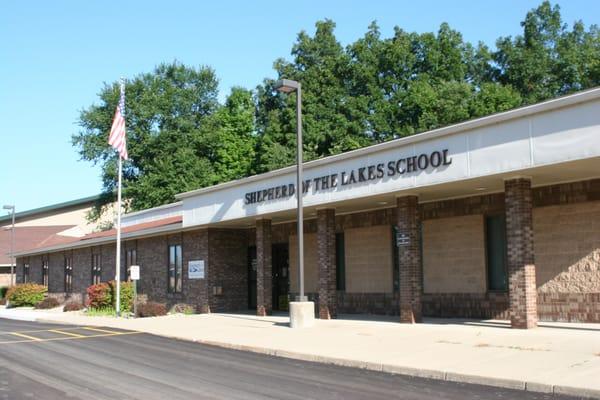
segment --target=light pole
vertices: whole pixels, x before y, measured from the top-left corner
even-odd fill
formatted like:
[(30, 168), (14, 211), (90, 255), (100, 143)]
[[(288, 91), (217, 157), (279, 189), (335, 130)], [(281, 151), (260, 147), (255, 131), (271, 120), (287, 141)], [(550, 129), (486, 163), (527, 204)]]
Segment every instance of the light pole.
[(299, 289), (299, 294), (295, 302), (290, 304), (290, 323), (291, 327), (303, 327), (312, 325), (314, 318), (314, 303), (308, 302), (304, 292), (304, 256), (303, 223), (303, 171), (302, 118), (301, 111), (302, 95), (301, 84), (295, 80), (283, 79), (276, 82), (274, 88), (280, 92), (287, 93), (296, 92), (297, 96), (296, 108), (297, 136), (297, 171), (296, 175), (297, 219), (297, 234)]
[(11, 281), (10, 286), (14, 286), (15, 283), (14, 274), (15, 263), (14, 252), (15, 226), (15, 206), (13, 205), (5, 205), (4, 204), (3, 209), (7, 210), (11, 210), (12, 217), (11, 238), (11, 245), (10, 249), (11, 259)]
[(307, 301), (304, 291), (304, 252), (303, 229), (303, 205), (302, 201), (303, 189), (302, 180), (303, 182), (303, 170), (302, 166), (303, 158), (301, 109), (301, 84), (296, 81), (283, 79), (276, 82), (275, 89), (284, 93), (290, 93), (296, 90), (297, 96), (296, 112), (297, 124), (297, 147), (296, 151), (297, 165), (297, 182), (296, 186), (297, 200), (297, 237), (298, 259), (299, 287), (299, 295), (296, 300), (299, 301)]

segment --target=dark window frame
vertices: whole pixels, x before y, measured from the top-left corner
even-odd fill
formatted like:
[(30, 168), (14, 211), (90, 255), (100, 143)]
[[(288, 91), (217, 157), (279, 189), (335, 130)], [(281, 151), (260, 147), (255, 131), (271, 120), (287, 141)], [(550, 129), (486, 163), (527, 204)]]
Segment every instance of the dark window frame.
[(168, 293), (177, 294), (182, 293), (183, 286), (182, 279), (183, 272), (182, 253), (182, 248), (181, 244), (169, 244), (167, 252), (168, 261), (167, 266), (167, 285)]
[(71, 255), (65, 255), (64, 260), (64, 292), (67, 293), (72, 293), (73, 289), (73, 281), (72, 283), (73, 277), (73, 259)]
[(50, 286), (49, 285), (49, 262), (47, 258), (43, 258), (42, 260), (42, 264), (41, 268), (42, 272), (42, 284), (46, 287)]
[[(490, 293), (508, 293), (508, 255), (507, 250), (506, 223), (505, 214), (502, 213), (484, 214), (484, 240), (486, 272), (486, 290)], [(492, 238), (490, 238), (490, 223), (493, 218), (502, 218), (502, 225), (505, 227), (501, 231), (503, 246), (502, 256), (504, 277), (504, 282), (499, 286), (495, 283), (491, 282), (495, 275), (490, 271), (493, 267), (491, 262), (492, 252), (490, 245)]]
[(28, 283), (30, 279), (30, 265), (28, 260), (23, 262), (23, 283)]
[(102, 272), (101, 255), (102, 254), (93, 252), (91, 256), (92, 260), (91, 262), (92, 264), (91, 277), (92, 281), (92, 285), (100, 284), (102, 280)]
[(340, 232), (335, 234), (336, 269), (336, 291), (345, 291), (346, 289), (345, 249), (345, 239), (344, 232)]

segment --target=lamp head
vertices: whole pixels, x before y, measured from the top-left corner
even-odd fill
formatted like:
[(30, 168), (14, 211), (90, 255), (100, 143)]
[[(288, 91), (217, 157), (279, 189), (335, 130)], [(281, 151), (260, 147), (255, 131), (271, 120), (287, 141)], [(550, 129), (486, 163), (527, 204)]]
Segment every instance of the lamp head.
[(300, 87), (300, 83), (296, 81), (287, 79), (281, 79), (276, 82), (274, 87), (277, 91), (285, 93), (289, 93), (295, 91)]

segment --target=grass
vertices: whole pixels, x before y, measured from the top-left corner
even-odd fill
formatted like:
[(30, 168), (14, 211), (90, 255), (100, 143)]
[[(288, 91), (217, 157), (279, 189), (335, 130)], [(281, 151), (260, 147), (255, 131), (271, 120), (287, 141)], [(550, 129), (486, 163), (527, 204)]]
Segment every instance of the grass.
[(117, 315), (114, 308), (110, 307), (105, 307), (103, 308), (89, 308), (85, 313), (85, 315), (90, 316), (109, 316), (113, 317)]

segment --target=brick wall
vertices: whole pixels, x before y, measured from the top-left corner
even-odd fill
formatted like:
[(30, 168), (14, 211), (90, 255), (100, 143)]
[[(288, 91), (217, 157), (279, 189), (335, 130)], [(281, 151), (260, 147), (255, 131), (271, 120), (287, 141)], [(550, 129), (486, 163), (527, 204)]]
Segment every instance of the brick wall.
[(248, 285), (247, 234), (245, 230), (223, 229), (210, 229), (208, 233), (209, 245), (209, 256), (210, 262), (209, 283), (210, 287), (222, 287), (222, 294), (210, 296), (210, 308), (214, 311), (233, 311), (246, 310), (248, 306)]
[(533, 210), (536, 256), (536, 271), (538, 291), (542, 293), (600, 293), (600, 201), (542, 207)]
[(389, 293), (393, 291), (393, 258), (392, 249), (391, 226), (379, 225), (369, 227), (348, 229), (344, 231), (345, 249), (346, 293)]
[[(198, 312), (206, 313), (211, 311), (209, 303), (209, 286), (208, 279), (189, 279), (187, 271), (188, 262), (192, 260), (204, 260), (205, 264), (205, 276), (210, 276), (212, 268), (209, 262), (209, 255), (208, 230), (204, 229), (200, 230), (183, 232), (182, 250), (183, 270), (183, 275), (182, 286), (185, 297), (185, 302), (194, 306)], [(154, 268), (160, 268), (158, 265)], [(164, 267), (166, 272), (166, 265)]]
[(466, 215), (468, 216), (448, 217), (423, 221), (422, 227), (424, 287), (424, 293), (485, 293), (487, 288), (486, 281), (486, 269), (484, 231), (484, 220), (482, 215)]
[[(318, 292), (318, 249), (317, 234), (315, 233), (304, 234), (304, 274), (305, 292), (309, 292), (314, 293)], [(297, 244), (297, 235), (293, 235), (289, 237), (289, 267), (290, 291), (299, 292), (298, 279), (298, 269), (297, 265), (298, 261), (297, 257), (298, 253)]]

